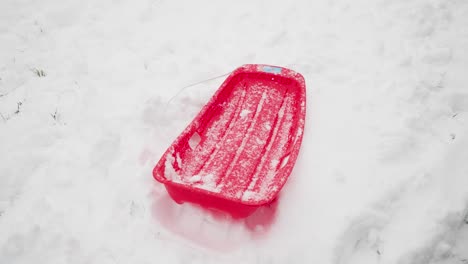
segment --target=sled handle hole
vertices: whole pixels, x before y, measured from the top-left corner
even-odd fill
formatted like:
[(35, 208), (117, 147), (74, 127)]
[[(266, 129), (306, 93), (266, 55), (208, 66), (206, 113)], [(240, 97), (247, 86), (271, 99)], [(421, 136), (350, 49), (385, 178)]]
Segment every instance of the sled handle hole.
[(199, 144), (201, 140), (201, 139), (200, 135), (196, 132), (194, 132), (190, 138), (188, 142), (189, 145), (192, 150), (194, 150)]
[(284, 157), (283, 158), (281, 163), (280, 168), (281, 169), (286, 166), (286, 165), (288, 162), (290, 156), (289, 154)]

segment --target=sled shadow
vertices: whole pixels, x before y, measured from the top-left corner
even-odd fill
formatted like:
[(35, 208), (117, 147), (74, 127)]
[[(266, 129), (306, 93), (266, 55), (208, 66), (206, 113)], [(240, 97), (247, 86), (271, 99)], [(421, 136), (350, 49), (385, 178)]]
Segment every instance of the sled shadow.
[(167, 230), (176, 235), (183, 238), (188, 241), (204, 248), (220, 251), (232, 250), (238, 248), (247, 242), (265, 237), (268, 233), (275, 219), (278, 202), (278, 199), (268, 205), (260, 207), (251, 215), (243, 219), (233, 219), (229, 214), (217, 210), (207, 209), (195, 204), (188, 203), (178, 204), (171, 199), (169, 195), (167, 193), (157, 195), (154, 199), (152, 206), (152, 217)]

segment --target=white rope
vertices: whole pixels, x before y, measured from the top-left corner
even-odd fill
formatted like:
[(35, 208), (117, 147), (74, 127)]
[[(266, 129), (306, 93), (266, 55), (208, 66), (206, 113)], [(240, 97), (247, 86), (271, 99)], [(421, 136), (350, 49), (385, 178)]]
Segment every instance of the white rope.
[(167, 107), (173, 99), (177, 97), (179, 95), (186, 89), (197, 85), (200, 84), (214, 80), (228, 75), (232, 73), (233, 72), (229, 72), (224, 74), (210, 78), (194, 83), (188, 85), (181, 88), (180, 89), (175, 95), (170, 98), (166, 104), (166, 110), (167, 108)]

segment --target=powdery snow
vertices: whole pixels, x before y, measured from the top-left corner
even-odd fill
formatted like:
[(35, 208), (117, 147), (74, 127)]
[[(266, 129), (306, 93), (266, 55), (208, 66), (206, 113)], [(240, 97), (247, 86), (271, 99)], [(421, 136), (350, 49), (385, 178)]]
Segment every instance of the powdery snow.
[[(3, 0), (0, 6), (0, 263), (302, 263), (361, 264), (374, 263), (459, 264), (468, 260), (468, 74), (468, 2), (460, 0), (298, 1), (50, 1), (19, 1)], [(244, 63), (262, 63), (287, 67), (302, 73), (307, 81), (307, 117), (301, 152), (292, 174), (276, 202), (261, 209), (248, 219), (234, 220), (189, 204), (178, 205), (169, 198), (165, 188), (151, 177), (152, 168), (167, 148), (215, 91), (225, 77), (211, 78), (228, 73)], [(267, 131), (273, 124), (261, 124)], [(168, 163), (178, 162), (176, 157)]]
[(239, 116), (243, 118), (247, 116), (248, 114), (252, 112), (252, 111), (247, 109), (243, 109), (239, 115)]

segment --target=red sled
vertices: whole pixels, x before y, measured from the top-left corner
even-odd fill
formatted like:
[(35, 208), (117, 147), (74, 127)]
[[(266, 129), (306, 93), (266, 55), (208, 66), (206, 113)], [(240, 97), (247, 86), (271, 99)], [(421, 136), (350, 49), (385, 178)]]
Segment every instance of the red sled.
[(285, 68), (273, 66), (252, 64), (240, 67), (230, 74), (206, 105), (166, 151), (153, 170), (153, 175), (156, 180), (164, 184), (169, 194), (177, 203), (192, 202), (207, 208), (222, 210), (237, 218), (247, 217), (259, 207), (271, 203), (277, 196), (291, 173), (299, 152), (304, 129), (306, 102), (305, 81), (301, 74)]

